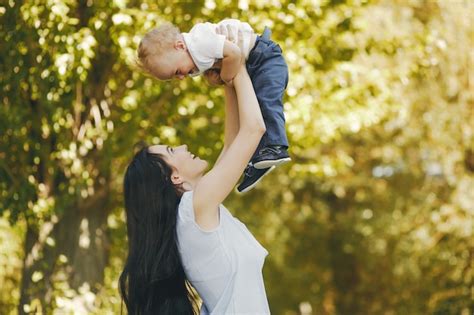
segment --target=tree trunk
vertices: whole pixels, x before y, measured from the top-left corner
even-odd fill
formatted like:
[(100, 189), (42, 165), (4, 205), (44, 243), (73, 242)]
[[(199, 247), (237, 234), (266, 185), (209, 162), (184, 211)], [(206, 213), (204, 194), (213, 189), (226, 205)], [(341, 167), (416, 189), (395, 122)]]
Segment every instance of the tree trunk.
[(332, 273), (332, 280), (335, 291), (334, 299), (336, 307), (337, 314), (363, 314), (360, 308), (360, 304), (356, 299), (358, 295), (354, 294), (359, 282), (358, 262), (356, 256), (351, 252), (345, 251), (345, 240), (348, 240), (347, 229), (343, 224), (343, 220), (340, 218), (340, 214), (346, 214), (351, 205), (346, 204), (344, 200), (331, 193), (326, 196), (326, 200), (330, 206), (331, 210), (330, 215), (330, 220), (331, 224), (329, 228), (328, 248), (331, 250), (328, 254), (330, 258)]
[[(42, 230), (38, 231), (34, 225), (28, 224), (25, 239), (25, 254), (20, 293), (20, 303), (18, 309), (18, 314), (26, 314), (30, 313), (39, 314), (50, 313), (55, 303), (53, 278), (60, 272), (64, 272), (67, 276), (65, 280), (71, 289), (76, 290), (84, 284), (88, 284), (92, 292), (97, 292), (103, 282), (104, 276), (104, 270), (107, 264), (109, 248), (109, 242), (107, 238), (107, 217), (109, 213), (109, 189), (105, 187), (94, 195), (78, 203), (75, 207), (65, 210), (62, 216), (56, 223), (52, 222), (42, 225)], [(46, 234), (54, 240), (54, 246), (48, 245)], [(60, 263), (58, 259), (63, 254), (67, 259), (67, 263)]]

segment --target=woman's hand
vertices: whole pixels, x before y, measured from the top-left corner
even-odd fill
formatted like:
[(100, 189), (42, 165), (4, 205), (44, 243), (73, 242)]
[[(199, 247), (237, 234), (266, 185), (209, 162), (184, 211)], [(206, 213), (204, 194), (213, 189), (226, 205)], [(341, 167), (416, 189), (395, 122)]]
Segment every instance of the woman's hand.
[(219, 25), (216, 30), (216, 33), (225, 36), (227, 40), (237, 45), (240, 49), (242, 54), (242, 58), (241, 59), (243, 64), (245, 64), (245, 59), (243, 50), (244, 46), (243, 34), (241, 30), (235, 25), (231, 24), (226, 24), (228, 25)]
[(238, 26), (234, 24), (228, 24), (224, 25), (222, 24), (217, 27), (216, 32), (218, 34), (223, 35), (227, 38), (226, 39), (239, 46), (240, 49), (243, 50), (243, 37), (242, 30), (240, 30)]

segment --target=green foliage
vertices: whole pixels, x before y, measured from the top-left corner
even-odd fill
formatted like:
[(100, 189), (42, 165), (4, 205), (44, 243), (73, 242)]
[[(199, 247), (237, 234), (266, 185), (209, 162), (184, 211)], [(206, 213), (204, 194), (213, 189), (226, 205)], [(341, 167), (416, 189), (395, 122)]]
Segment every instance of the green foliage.
[[(127, 250), (121, 192), (122, 174), (137, 141), (175, 145), (183, 143), (202, 158), (213, 162), (222, 148), (224, 112), (222, 90), (208, 87), (201, 78), (172, 82), (158, 82), (140, 73), (134, 65), (135, 50), (144, 32), (166, 20), (175, 23), (185, 32), (195, 23), (232, 17), (248, 21), (258, 33), (269, 25), (289, 64), (290, 77), (285, 106), (293, 162), (277, 169), (254, 191), (243, 197), (231, 195), (225, 205), (245, 222), (269, 252), (264, 271), (272, 314), (306, 314), (310, 308), (313, 314), (467, 314), (472, 312), (474, 196), (474, 125), (472, 85), (472, 6), (466, 1), (278, 1), (68, 1), (37, 0), (24, 2), (11, 0), (0, 5), (0, 87), (0, 268), (0, 314), (20, 312), (115, 314), (121, 310), (116, 282)], [(25, 305), (16, 307), (22, 294)]]

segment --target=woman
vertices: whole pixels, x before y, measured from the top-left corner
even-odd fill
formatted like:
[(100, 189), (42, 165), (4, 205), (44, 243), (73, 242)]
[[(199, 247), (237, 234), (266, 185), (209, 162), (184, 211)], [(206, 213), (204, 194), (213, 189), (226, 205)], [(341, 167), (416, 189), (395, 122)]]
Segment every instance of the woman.
[(224, 147), (214, 167), (205, 174), (208, 163), (190, 153), (185, 145), (174, 148), (162, 144), (146, 147), (137, 153), (127, 169), (124, 182), (125, 203), (129, 245), (129, 252), (125, 267), (120, 278), (120, 289), (129, 314), (196, 314), (197, 304), (187, 281), (191, 283), (202, 299), (201, 314), (268, 314), (269, 310), (261, 271), (265, 257), (268, 253), (255, 239), (241, 222), (234, 218), (221, 203), (229, 195), (245, 168), (265, 131), (265, 126), (251, 82), (244, 64), (233, 81), (235, 89), (225, 85), (226, 103), (226, 114)]

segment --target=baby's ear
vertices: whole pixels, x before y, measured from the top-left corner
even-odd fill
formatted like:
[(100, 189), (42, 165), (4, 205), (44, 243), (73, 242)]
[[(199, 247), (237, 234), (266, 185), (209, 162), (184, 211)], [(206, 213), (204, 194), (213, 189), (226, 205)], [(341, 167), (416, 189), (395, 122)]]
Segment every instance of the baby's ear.
[(177, 40), (176, 40), (174, 44), (174, 48), (178, 50), (187, 50), (187, 47), (184, 41), (180, 39), (179, 39)]

